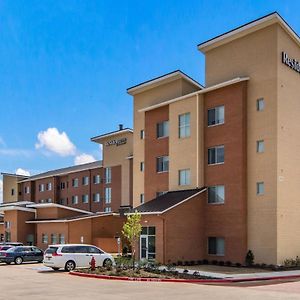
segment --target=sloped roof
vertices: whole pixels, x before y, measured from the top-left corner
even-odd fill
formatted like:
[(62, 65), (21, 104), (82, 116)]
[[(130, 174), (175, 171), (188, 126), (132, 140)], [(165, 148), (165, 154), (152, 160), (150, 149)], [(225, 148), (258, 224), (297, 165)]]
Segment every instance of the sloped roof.
[(170, 191), (156, 198), (137, 207), (132, 210), (136, 211), (142, 214), (145, 213), (152, 213), (154, 214), (159, 213), (157, 214), (163, 213), (167, 211), (176, 206), (181, 204), (206, 190), (206, 188), (197, 188), (199, 189), (194, 189), (178, 191)]
[(29, 177), (24, 180), (19, 181), (22, 182), (24, 182), (34, 180), (45, 178), (47, 177), (58, 176), (64, 175), (69, 173), (82, 171), (91, 169), (98, 168), (102, 167), (102, 161), (99, 160), (94, 162), (78, 165), (73, 166), (49, 171), (35, 175)]

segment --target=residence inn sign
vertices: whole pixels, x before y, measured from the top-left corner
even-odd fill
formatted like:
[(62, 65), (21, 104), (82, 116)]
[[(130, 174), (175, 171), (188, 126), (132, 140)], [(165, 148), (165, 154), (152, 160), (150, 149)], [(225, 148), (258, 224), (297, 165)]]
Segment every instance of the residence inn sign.
[(300, 65), (299, 61), (298, 61), (295, 59), (289, 58), (287, 53), (283, 51), (282, 54), (282, 63), (287, 65), (288, 66), (292, 69), (299, 73), (300, 73)]
[(105, 146), (110, 146), (114, 145), (119, 146), (127, 143), (127, 138), (120, 138), (122, 139), (117, 139), (111, 140), (105, 143)]

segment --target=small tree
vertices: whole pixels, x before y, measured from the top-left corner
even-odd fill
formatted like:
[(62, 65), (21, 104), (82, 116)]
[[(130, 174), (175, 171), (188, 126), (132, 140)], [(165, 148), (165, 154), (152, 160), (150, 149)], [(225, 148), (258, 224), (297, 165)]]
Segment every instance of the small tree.
[(127, 216), (127, 220), (123, 227), (122, 233), (125, 238), (127, 239), (132, 249), (133, 269), (135, 268), (135, 262), (136, 246), (138, 242), (142, 230), (141, 221), (141, 214), (140, 214), (136, 211), (135, 213)]
[(246, 255), (245, 262), (247, 266), (252, 266), (254, 263), (254, 255), (252, 251), (250, 250), (249, 250)]

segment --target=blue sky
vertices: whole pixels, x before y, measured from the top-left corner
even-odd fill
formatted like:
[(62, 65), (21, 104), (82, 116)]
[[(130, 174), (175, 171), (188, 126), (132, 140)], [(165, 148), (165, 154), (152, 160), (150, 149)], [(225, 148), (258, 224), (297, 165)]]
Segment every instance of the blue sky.
[[(132, 99), (126, 92), (126, 88), (146, 80), (177, 69), (182, 70), (200, 82), (204, 84), (204, 57), (196, 48), (197, 44), (242, 24), (277, 10), (297, 32), (300, 32), (299, 1), (225, 1), (204, 1), (178, 1), (174, 0), (130, 1), (70, 1), (0, 0), (0, 99), (1, 103), (0, 116), (0, 170), (6, 172), (14, 172), (20, 167), (31, 174), (74, 164), (75, 157), (84, 153), (100, 159), (99, 145), (89, 142), (90, 137), (116, 129), (119, 122), (127, 126), (132, 127)], [(62, 149), (56, 143), (67, 143), (67, 149)]]

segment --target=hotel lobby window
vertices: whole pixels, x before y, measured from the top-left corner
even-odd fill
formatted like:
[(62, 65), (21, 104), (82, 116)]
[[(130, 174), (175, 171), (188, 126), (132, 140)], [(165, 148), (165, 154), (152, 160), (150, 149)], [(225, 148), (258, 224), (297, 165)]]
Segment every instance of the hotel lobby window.
[(224, 146), (222, 145), (223, 146), (218, 146), (209, 148), (208, 151), (208, 164), (210, 165), (215, 164), (224, 163)]
[(46, 234), (42, 234), (42, 243), (44, 244), (48, 244), (48, 235)]
[(224, 185), (220, 185), (218, 186), (214, 186), (208, 187), (208, 203), (211, 204), (220, 204), (224, 203), (225, 199), (225, 190)]
[(169, 123), (168, 121), (164, 121), (162, 122), (157, 124), (157, 138), (161, 138), (169, 136)]
[(184, 170), (179, 170), (179, 185), (182, 186), (186, 185), (190, 185), (190, 169), (182, 169)]
[(208, 126), (210, 126), (224, 124), (224, 106), (219, 106), (208, 110)]
[(190, 136), (190, 113), (187, 113), (179, 115), (179, 138), (185, 138)]

